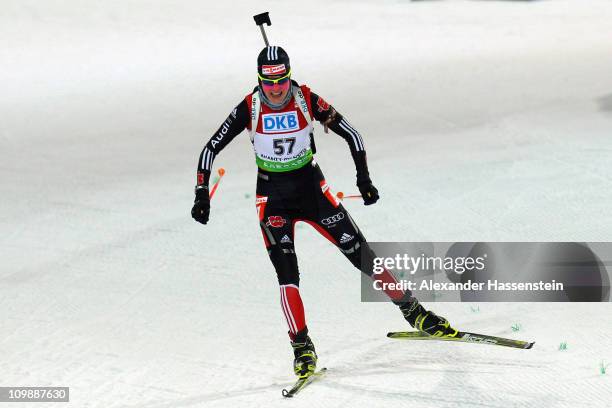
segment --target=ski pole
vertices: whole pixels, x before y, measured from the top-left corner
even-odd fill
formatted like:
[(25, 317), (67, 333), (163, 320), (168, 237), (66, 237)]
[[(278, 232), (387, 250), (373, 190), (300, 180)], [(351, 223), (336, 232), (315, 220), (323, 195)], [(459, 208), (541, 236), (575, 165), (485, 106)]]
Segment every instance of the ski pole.
[(209, 197), (211, 199), (212, 199), (217, 189), (219, 184), (225, 173), (225, 169), (223, 168), (219, 168), (218, 171), (219, 178), (216, 180), (210, 192)]
[(336, 196), (339, 200), (348, 199), (355, 199), (362, 198), (362, 195), (358, 194), (344, 195), (344, 193), (342, 192), (337, 192)]
[(271, 25), (271, 21), (269, 16), (269, 12), (264, 12), (253, 16), (255, 23), (259, 26), (266, 46), (269, 46), (269, 44), (263, 24), (267, 24), (269, 26)]

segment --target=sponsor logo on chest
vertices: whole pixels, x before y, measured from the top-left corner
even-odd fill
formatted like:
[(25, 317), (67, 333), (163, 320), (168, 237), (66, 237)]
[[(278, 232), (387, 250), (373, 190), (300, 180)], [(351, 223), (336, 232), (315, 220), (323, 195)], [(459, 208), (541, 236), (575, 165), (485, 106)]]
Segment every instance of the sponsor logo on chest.
[(299, 122), (296, 110), (290, 112), (263, 114), (262, 117), (262, 128), (264, 133), (285, 133), (290, 131), (299, 130)]

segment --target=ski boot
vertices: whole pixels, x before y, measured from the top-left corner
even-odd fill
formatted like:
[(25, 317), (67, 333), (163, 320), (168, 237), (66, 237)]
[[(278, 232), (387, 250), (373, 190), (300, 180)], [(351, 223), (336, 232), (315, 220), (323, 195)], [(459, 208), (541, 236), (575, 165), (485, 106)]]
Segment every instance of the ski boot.
[(296, 334), (295, 338), (291, 343), (294, 353), (294, 372), (300, 379), (308, 377), (314, 373), (316, 369), (317, 357), (314, 345), (307, 333), (307, 329), (304, 329)]
[(424, 310), (426, 309), (414, 298), (411, 298), (409, 301), (400, 305), (400, 309), (404, 316), (411, 326), (420, 331), (435, 337), (457, 337), (458, 331), (451, 327), (449, 322), (444, 317), (438, 316), (433, 312)]

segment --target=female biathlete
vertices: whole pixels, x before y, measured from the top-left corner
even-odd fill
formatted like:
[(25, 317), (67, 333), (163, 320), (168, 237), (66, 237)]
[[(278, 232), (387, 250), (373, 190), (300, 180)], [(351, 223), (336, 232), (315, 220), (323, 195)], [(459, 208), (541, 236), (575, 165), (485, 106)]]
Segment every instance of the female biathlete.
[[(294, 244), (294, 226), (299, 220), (310, 224), (338, 248), (354, 266), (371, 276), (374, 255), (353, 219), (332, 194), (319, 167), (313, 158), (316, 150), (313, 138), (313, 120), (322, 123), (326, 132), (330, 129), (347, 141), (356, 169), (356, 181), (365, 205), (375, 204), (380, 196), (370, 179), (362, 137), (348, 121), (332, 106), (306, 86), (291, 80), (291, 66), (287, 53), (280, 46), (270, 46), (263, 49), (258, 56), (258, 86), (239, 103), (202, 150), (199, 159), (192, 217), (203, 225), (209, 221), (210, 203), (208, 186), (213, 162), (220, 151), (245, 129), (249, 130), (258, 168), (256, 206), (264, 242), (277, 274), (280, 290), (281, 305), (289, 328), (289, 335), (294, 353), (294, 372), (301, 378), (309, 376), (315, 371), (317, 359), (314, 345), (308, 334), (303, 304), (299, 293), (299, 273)], [(399, 290), (386, 290), (387, 295), (398, 305), (406, 320), (414, 327), (433, 336), (454, 337), (457, 333), (444, 318), (424, 309), (410, 293)], [(387, 271), (375, 277), (385, 282), (394, 282), (393, 276)]]

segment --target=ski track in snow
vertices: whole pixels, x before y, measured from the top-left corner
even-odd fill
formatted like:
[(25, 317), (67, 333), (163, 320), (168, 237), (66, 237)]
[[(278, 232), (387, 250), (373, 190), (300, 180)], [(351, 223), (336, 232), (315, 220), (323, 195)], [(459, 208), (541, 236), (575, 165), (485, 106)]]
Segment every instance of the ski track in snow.
[[(612, 400), (612, 311), (608, 304), (482, 303), (475, 313), (468, 304), (442, 303), (427, 305), (465, 330), (536, 341), (533, 350), (514, 350), (474, 344), (420, 343), (386, 339), (386, 331), (408, 329), (393, 305), (359, 303), (359, 275), (340, 254), (310, 228), (298, 225), (296, 243), (302, 276), (301, 287), (311, 334), (327, 375), (289, 402), (280, 393), (292, 383), (292, 356), (279, 303), (276, 277), (261, 241), (254, 206), (255, 166), (247, 134), (240, 135), (214, 162), (228, 171), (212, 204), (211, 222), (205, 227), (190, 220), (195, 165), (201, 148), (239, 100), (255, 85), (255, 58), (263, 44), (251, 16), (268, 9), (275, 24), (267, 29), (271, 41), (284, 46), (291, 56), (294, 76), (332, 103), (364, 137), (372, 178), (383, 198), (373, 207), (349, 201), (346, 206), (370, 241), (609, 241), (612, 234), (612, 140), (612, 55), (610, 51), (612, 3), (604, 0), (580, 1), (315, 1), (304, 7), (276, 1), (217, 3), (126, 0), (101, 2), (5, 0), (0, 18), (0, 85), (4, 95), (0, 103), (1, 198), (0, 205), (0, 335), (2, 386), (70, 386), (71, 403), (45, 406), (152, 408), (173, 407), (386, 407), (393, 405), (427, 407), (609, 407)], [(353, 193), (354, 168), (343, 140), (316, 128), (317, 158), (333, 190)], [(608, 374), (598, 372), (601, 363), (608, 366)]]

